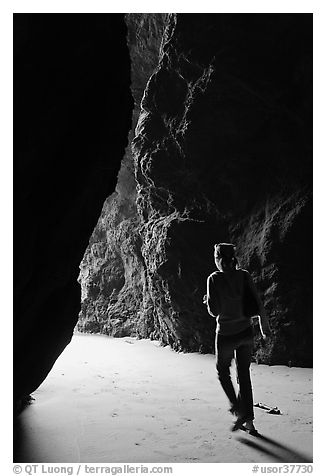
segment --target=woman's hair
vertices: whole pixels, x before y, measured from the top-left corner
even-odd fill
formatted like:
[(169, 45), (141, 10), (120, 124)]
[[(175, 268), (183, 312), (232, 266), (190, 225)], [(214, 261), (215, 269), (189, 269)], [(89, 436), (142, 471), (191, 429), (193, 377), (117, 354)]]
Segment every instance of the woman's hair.
[(222, 268), (230, 267), (236, 269), (238, 269), (237, 268), (239, 264), (237, 259), (235, 255), (236, 248), (234, 244), (230, 243), (220, 243), (214, 245), (214, 256), (215, 260), (221, 260), (221, 264)]

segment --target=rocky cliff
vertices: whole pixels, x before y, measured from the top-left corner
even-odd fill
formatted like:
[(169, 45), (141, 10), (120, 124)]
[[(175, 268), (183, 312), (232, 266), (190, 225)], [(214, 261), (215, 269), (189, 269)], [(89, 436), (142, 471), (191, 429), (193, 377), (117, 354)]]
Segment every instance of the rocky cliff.
[(155, 338), (177, 350), (213, 352), (214, 322), (202, 304), (207, 275), (214, 270), (213, 247), (215, 242), (230, 241), (236, 244), (241, 264), (253, 274), (271, 320), (273, 334), (265, 346), (256, 343), (256, 359), (260, 362), (310, 366), (312, 362), (312, 88), (312, 16), (308, 14), (182, 14), (135, 16), (130, 14), (128, 26), (133, 70), (133, 92), (140, 109), (136, 108), (133, 115), (138, 118), (131, 149), (124, 160), (115, 194), (108, 198), (81, 265), (82, 306), (78, 328), (85, 331)]

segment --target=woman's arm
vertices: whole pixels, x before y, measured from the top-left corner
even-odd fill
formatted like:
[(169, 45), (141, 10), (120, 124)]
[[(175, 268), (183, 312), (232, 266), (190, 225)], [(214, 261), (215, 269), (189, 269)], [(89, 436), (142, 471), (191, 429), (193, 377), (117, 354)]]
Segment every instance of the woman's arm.
[(213, 317), (217, 317), (220, 312), (220, 305), (217, 293), (217, 289), (214, 285), (214, 279), (213, 275), (210, 275), (207, 280), (207, 296), (206, 301), (208, 313)]

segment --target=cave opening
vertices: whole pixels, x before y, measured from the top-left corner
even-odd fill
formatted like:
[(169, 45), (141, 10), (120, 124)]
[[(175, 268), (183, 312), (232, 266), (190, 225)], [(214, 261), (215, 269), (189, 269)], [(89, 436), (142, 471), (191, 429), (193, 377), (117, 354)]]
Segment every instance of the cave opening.
[[(213, 243), (226, 241), (235, 243), (241, 265), (251, 271), (270, 317), (273, 334), (266, 346), (256, 339), (254, 359), (272, 379), (268, 365), (294, 366), (304, 391), (310, 388), (312, 359), (312, 118), (312, 16), (308, 14), (128, 14), (14, 14), (14, 73), (15, 247), (14, 394), (18, 410), (31, 392), (51, 389), (53, 375), (59, 390), (61, 376), (73, 378), (73, 361), (84, 372), (83, 352), (93, 354), (92, 374), (84, 374), (95, 399), (108, 396), (108, 387), (92, 385), (103, 378), (111, 382), (112, 398), (109, 422), (121, 414), (113, 409), (124, 397), (114, 391), (117, 374), (125, 373), (121, 389), (141, 402), (153, 395), (154, 415), (165, 409), (172, 419), (163, 424), (172, 433), (177, 411), (181, 416), (179, 437), (183, 438), (195, 407), (182, 408), (182, 391), (192, 403), (211, 398), (183, 386), (175, 410), (166, 393), (160, 401), (156, 392), (163, 386), (172, 391), (185, 371), (194, 390), (202, 381), (200, 366), (213, 363), (215, 325), (202, 303), (207, 277), (214, 269)], [(126, 398), (126, 414), (136, 419), (131, 428), (136, 429), (141, 415)], [(79, 417), (70, 405), (66, 417), (80, 436)], [(129, 442), (131, 460), (142, 443), (136, 431)], [(69, 438), (67, 461), (78, 458), (78, 451)], [(188, 352), (176, 354), (189, 367), (180, 366), (170, 350)], [(142, 407), (146, 417), (158, 423), (148, 407)], [(142, 359), (133, 378), (132, 359)], [(155, 367), (166, 359), (168, 364), (164, 372)], [(107, 458), (104, 448), (99, 447), (98, 458)], [(298, 444), (299, 448), (310, 438), (307, 432)], [(162, 379), (153, 385), (155, 368)], [(152, 349), (163, 358), (156, 365)], [(124, 368), (120, 366), (127, 354), (131, 357)], [(139, 349), (135, 358), (127, 349)], [(101, 434), (104, 429), (92, 413)], [(79, 379), (76, 393), (84, 391)], [(287, 374), (277, 374), (283, 384)], [(108, 361), (107, 375), (101, 375)], [(151, 358), (153, 373), (146, 360)]]
[[(263, 348), (257, 340), (254, 358), (261, 363), (312, 366), (312, 269), (311, 108), (311, 19), (310, 15), (172, 14), (126, 14), (131, 65), (131, 87), (135, 102), (132, 129), (114, 193), (107, 198), (81, 264), (79, 279), (82, 289), (82, 303), (77, 328), (80, 332), (97, 332), (116, 337), (128, 336), (156, 339), (178, 351), (214, 352), (214, 325), (202, 303), (207, 277), (214, 269), (213, 243), (228, 241), (236, 244), (240, 265), (252, 272), (274, 327), (273, 340)], [(225, 50), (218, 59), (215, 54), (225, 44)], [(295, 260), (299, 253), (305, 263)]]

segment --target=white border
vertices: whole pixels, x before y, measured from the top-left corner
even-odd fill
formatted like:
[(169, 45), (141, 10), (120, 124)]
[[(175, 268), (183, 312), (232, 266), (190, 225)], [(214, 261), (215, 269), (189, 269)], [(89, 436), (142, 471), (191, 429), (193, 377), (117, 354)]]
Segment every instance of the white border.
[[(321, 474), (321, 463), (325, 458), (325, 451), (323, 443), (325, 404), (324, 381), (325, 377), (324, 356), (321, 351), (325, 346), (325, 324), (326, 316), (324, 298), (326, 291), (326, 281), (323, 275), (325, 255), (325, 186), (325, 158), (326, 115), (325, 92), (326, 85), (325, 68), (325, 49), (326, 41), (325, 2), (319, 1), (278, 0), (274, 1), (249, 1), (245, 0), (217, 2), (210, 1), (190, 2), (183, 1), (145, 2), (91, 0), (87, 1), (60, 0), (54, 1), (2, 1), (0, 9), (1, 87), (1, 146), (2, 153), (0, 162), (1, 214), (1, 240), (2, 264), (0, 276), (1, 304), (2, 317), (1, 321), (2, 339), (1, 352), (2, 374), (2, 407), (3, 413), (1, 447), (2, 460), (0, 467), (11, 462), (12, 446), (11, 409), (12, 368), (10, 363), (12, 335), (12, 157), (12, 12), (82, 13), (159, 12), (217, 13), (291, 13), (314, 12), (314, 18), (314, 363), (314, 416), (314, 474)], [(216, 474), (216, 466), (205, 464), (183, 465), (179, 466), (187, 469), (187, 474), (194, 474), (204, 470), (206, 474)], [(229, 475), (234, 469), (248, 471), (251, 466), (246, 464), (219, 464), (218, 469)]]

